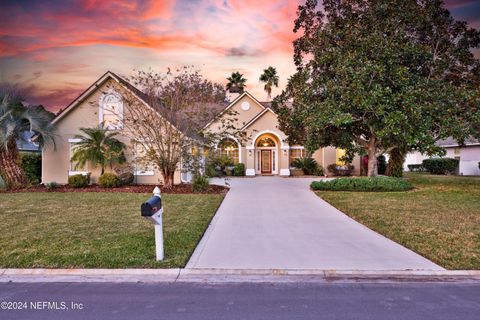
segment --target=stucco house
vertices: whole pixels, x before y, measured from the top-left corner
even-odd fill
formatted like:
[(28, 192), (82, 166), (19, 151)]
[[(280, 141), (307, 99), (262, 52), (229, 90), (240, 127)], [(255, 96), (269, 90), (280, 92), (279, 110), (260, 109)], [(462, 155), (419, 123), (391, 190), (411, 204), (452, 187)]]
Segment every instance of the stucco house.
[[(437, 141), (437, 145), (443, 147), (446, 151), (445, 157), (459, 159), (459, 165), (456, 174), (461, 175), (480, 175), (480, 170), (479, 166), (480, 160), (480, 141), (472, 138), (465, 141), (464, 145), (460, 145), (456, 140), (452, 138)], [(404, 171), (409, 171), (408, 165), (413, 164), (421, 164), (424, 159), (430, 158), (430, 157), (419, 152), (412, 152), (407, 154), (404, 166)]]
[[(122, 133), (122, 119), (124, 108), (128, 107), (123, 101), (121, 91), (126, 90), (142, 103), (148, 104), (147, 99), (143, 99), (143, 93), (123, 78), (109, 71), (101, 77), (57, 115), (53, 121), (58, 127), (58, 137), (56, 141), (56, 148), (50, 147), (42, 149), (42, 183), (55, 182), (63, 184), (67, 183), (69, 175), (90, 173), (92, 182), (96, 182), (100, 174), (100, 168), (87, 167), (80, 170), (70, 161), (74, 144), (77, 140), (73, 137), (80, 132), (80, 128), (84, 127), (91, 128), (103, 123), (107, 126), (114, 123), (110, 129), (120, 131), (119, 137), (127, 146), (126, 154), (127, 162), (132, 165), (136, 183), (145, 184), (155, 184), (162, 183), (161, 173), (152, 166), (138, 163), (136, 147)], [(297, 145), (289, 145), (287, 137), (278, 127), (278, 120), (277, 116), (268, 103), (259, 101), (248, 92), (242, 92), (229, 103), (211, 107), (218, 111), (217, 115), (205, 125), (204, 130), (214, 132), (221, 129), (220, 123), (223, 117), (231, 111), (236, 113), (236, 127), (246, 135), (244, 141), (231, 137), (220, 141), (217, 148), (217, 152), (230, 156), (235, 163), (245, 163), (247, 176), (272, 175), (289, 176), (293, 160), (307, 155), (303, 146)], [(328, 164), (337, 163), (344, 154), (343, 150), (327, 147), (315, 151), (312, 157), (325, 168)], [(175, 174), (174, 183), (188, 182), (190, 176), (179, 169)], [(360, 157), (355, 157), (353, 163), (355, 167), (354, 174), (359, 174), (360, 166)]]

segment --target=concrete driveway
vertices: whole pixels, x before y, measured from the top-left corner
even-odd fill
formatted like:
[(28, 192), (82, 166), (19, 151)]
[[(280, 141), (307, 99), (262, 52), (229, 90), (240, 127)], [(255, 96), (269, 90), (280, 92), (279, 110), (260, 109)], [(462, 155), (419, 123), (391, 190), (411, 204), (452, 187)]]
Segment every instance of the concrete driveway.
[[(255, 178), (234, 178), (230, 180), (231, 188), (187, 265), (187, 268), (278, 269), (396, 270), (444, 270), (439, 266), (417, 254), (358, 223), (321, 199), (308, 189), (312, 179), (305, 178), (257, 177)], [(213, 181), (218, 184), (223, 183), (224, 179)]]

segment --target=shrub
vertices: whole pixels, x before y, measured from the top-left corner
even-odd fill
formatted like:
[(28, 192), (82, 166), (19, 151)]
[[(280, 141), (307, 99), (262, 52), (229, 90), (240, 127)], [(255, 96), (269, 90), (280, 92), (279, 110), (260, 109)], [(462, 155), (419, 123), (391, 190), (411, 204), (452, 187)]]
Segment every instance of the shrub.
[(107, 188), (112, 188), (121, 186), (122, 183), (120, 178), (115, 174), (111, 173), (105, 173), (99, 177), (98, 183), (100, 187)]
[(90, 176), (88, 175), (77, 174), (75, 175), (69, 176), (68, 180), (68, 184), (73, 187), (76, 188), (82, 188), (88, 186), (88, 185), (90, 181)]
[(336, 176), (350, 176), (352, 173), (354, 169), (354, 166), (350, 164), (344, 165), (331, 164), (327, 166), (327, 170), (331, 173)]
[(459, 160), (451, 158), (431, 158), (423, 160), (422, 165), (425, 169), (427, 171), (430, 173), (435, 174), (453, 174), (457, 168), (459, 163)]
[(204, 175), (199, 174), (195, 174), (192, 181), (192, 188), (194, 192), (203, 192), (208, 190), (209, 184), (209, 179)]
[(46, 184), (45, 185), (45, 186), (47, 190), (51, 190), (55, 189), (59, 187), (58, 183), (54, 181), (53, 181), (51, 182), (50, 182)]
[(27, 152), (25, 153), (21, 153), (20, 158), (20, 162), (21, 166), (25, 172), (25, 173), (30, 184), (36, 184), (40, 183), (41, 177), (41, 154), (37, 153)]
[(236, 176), (245, 176), (245, 165), (242, 163), (237, 163), (234, 167), (233, 171), (233, 175)]
[(208, 177), (219, 177), (220, 175), (220, 174), (216, 169), (216, 167), (214, 163), (213, 163), (210, 162), (205, 165), (205, 175)]
[(302, 158), (297, 158), (293, 161), (292, 166), (296, 168), (301, 169), (303, 170), (304, 174), (309, 175), (315, 175), (318, 171), (318, 165), (314, 158), (308, 157), (300, 157)]
[(132, 166), (128, 164), (124, 164), (120, 166), (116, 166), (114, 169), (115, 173), (119, 178), (121, 182), (121, 185), (129, 185), (133, 183), (135, 179), (134, 173), (133, 172), (134, 170)]
[(379, 155), (381, 156), (377, 157), (377, 166), (378, 174), (383, 175), (386, 173), (387, 166), (386, 157), (383, 155)]
[(132, 172), (126, 172), (119, 174), (118, 177), (120, 180), (121, 185), (131, 185), (134, 181), (135, 176), (134, 175)]
[(423, 165), (421, 164), (410, 164), (406, 166), (408, 167), (409, 171), (414, 172), (420, 172), (424, 171)]
[(368, 177), (346, 178), (340, 178), (328, 181), (316, 181), (311, 183), (311, 188), (314, 190), (343, 191), (354, 191), (375, 192), (398, 191), (407, 191), (413, 189), (413, 186), (406, 180), (400, 178), (388, 177), (382, 177)]

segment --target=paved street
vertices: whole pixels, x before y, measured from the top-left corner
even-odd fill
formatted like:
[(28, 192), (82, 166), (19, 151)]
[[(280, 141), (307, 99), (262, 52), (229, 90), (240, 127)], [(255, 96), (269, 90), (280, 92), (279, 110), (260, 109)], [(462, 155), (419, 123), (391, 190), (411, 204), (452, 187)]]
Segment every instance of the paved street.
[[(231, 189), (224, 200), (213, 221), (186, 267), (193, 268), (272, 269), (276, 268), (293, 269), (380, 270), (441, 270), (442, 268), (408, 249), (380, 235), (351, 219), (318, 197), (308, 189), (312, 179), (302, 178), (257, 177), (230, 179)], [(215, 183), (220, 183), (224, 180), (218, 179)]]
[[(367, 284), (349, 283), (309, 284), (199, 284), (183, 283), (161, 284), (64, 283), (0, 283), (0, 301), (17, 302), (51, 302), (64, 302), (70, 310), (34, 310), (28, 305), (27, 310), (6, 311), (0, 309), (0, 320), (45, 319), (100, 319), (104, 320), (115, 319), (252, 319), (366, 319), (373, 320), (406, 319), (410, 320), (477, 319), (480, 312), (480, 284), (443, 284), (439, 283), (399, 284)], [(72, 302), (78, 306), (83, 305), (82, 310), (71, 310)]]

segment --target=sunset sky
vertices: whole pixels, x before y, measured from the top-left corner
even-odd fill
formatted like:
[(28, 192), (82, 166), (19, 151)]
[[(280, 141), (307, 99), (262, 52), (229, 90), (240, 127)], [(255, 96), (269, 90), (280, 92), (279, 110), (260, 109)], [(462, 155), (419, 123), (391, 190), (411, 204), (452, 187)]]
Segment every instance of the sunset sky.
[[(2, 0), (0, 14), (0, 83), (16, 84), (27, 93), (29, 103), (42, 104), (54, 112), (65, 106), (104, 73), (109, 70), (128, 77), (136, 70), (142, 70), (151, 67), (157, 70), (186, 65), (195, 65), (209, 79), (226, 84), (225, 78), (233, 71), (241, 71), (247, 79), (247, 89), (261, 100), (267, 98), (258, 79), (263, 69), (271, 65), (277, 68), (280, 76), (280, 88), (286, 83), (286, 79), (294, 72), (292, 57), (293, 23), (299, 1), (287, 0), (276, 1), (266, 0), (172, 0), (150, 1), (43, 0)], [(467, 20), (474, 28), (480, 28), (480, 0), (447, 0), (446, 4), (456, 19)], [(273, 91), (274, 96), (282, 88)]]

